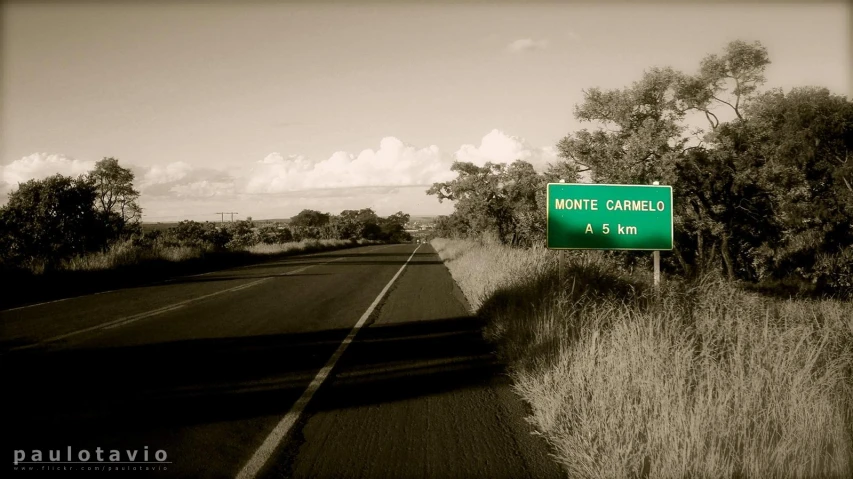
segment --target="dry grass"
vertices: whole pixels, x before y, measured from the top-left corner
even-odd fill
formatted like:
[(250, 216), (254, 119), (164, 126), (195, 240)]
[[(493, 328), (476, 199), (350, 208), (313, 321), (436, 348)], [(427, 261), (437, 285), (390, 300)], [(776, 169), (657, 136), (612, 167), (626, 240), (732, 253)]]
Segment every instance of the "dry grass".
[[(265, 244), (261, 243), (245, 249), (250, 253), (262, 255), (267, 255), (287, 253), (306, 253), (341, 248), (353, 245), (354, 243), (348, 240), (322, 239), (311, 239), (297, 242), (293, 242), (270, 244)], [(360, 240), (357, 244), (363, 245), (376, 243), (364, 240)]]
[(202, 248), (183, 246), (162, 246), (156, 245), (151, 248), (145, 248), (134, 246), (130, 241), (113, 244), (106, 252), (91, 253), (83, 256), (77, 256), (63, 262), (58, 269), (69, 271), (96, 271), (111, 270), (123, 267), (134, 266), (161, 260), (176, 263), (201, 258), (205, 252)]
[(575, 255), (567, 263), (560, 282), (555, 253), (543, 250), (526, 251), (438, 239), (433, 243), (470, 301), (489, 322), (486, 335), (496, 343), (511, 368), (517, 391), (531, 404), (531, 420), (553, 446), (554, 455), (572, 477), (753, 477), (853, 477), (853, 302), (775, 300), (742, 291), (722, 281), (710, 279), (691, 285), (674, 282), (665, 285), (657, 298), (645, 278), (622, 277), (598, 255)]
[[(101, 271), (141, 265), (161, 261), (177, 263), (203, 258), (208, 251), (201, 247), (181, 246), (166, 246), (156, 243), (151, 247), (142, 247), (133, 245), (130, 241), (113, 244), (106, 252), (91, 253), (84, 256), (78, 256), (63, 262), (58, 269), (68, 271)], [(324, 239), (272, 244), (259, 244), (233, 252), (237, 254), (270, 255), (309, 253), (343, 248), (348, 246), (372, 244), (377, 243), (364, 240), (354, 243), (348, 240), (328, 240)]]

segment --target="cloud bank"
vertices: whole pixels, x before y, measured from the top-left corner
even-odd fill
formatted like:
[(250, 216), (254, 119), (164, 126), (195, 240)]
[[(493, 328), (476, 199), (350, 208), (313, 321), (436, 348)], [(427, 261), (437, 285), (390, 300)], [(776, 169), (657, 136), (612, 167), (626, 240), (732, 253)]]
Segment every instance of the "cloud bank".
[[(391, 210), (398, 203), (416, 208), (446, 210), (447, 205), (438, 206), (436, 200), (423, 194), (431, 183), (452, 180), (456, 175), (449, 170), (454, 160), (472, 162), (480, 166), (487, 162), (508, 163), (518, 160), (528, 161), (539, 171), (543, 171), (548, 163), (558, 160), (554, 147), (535, 147), (524, 139), (494, 129), (482, 137), (478, 144), (464, 144), (454, 153), (445, 152), (435, 145), (420, 147), (407, 144), (393, 136), (383, 138), (375, 149), (365, 149), (358, 153), (339, 151), (322, 160), (313, 160), (302, 155), (289, 155), (273, 152), (253, 163), (220, 169), (197, 166), (182, 160), (147, 166), (140, 166), (121, 162), (136, 174), (135, 186), (140, 191), (143, 208), (148, 212), (164, 217), (187, 211), (241, 205), (251, 210), (289, 207), (298, 204), (313, 208), (326, 204), (358, 206), (365, 201), (374, 206)], [(0, 167), (0, 191), (8, 194), (18, 183), (34, 178), (40, 179), (57, 173), (74, 176), (88, 172), (94, 167), (95, 161), (82, 161), (60, 154), (35, 153)]]
[(94, 168), (95, 161), (81, 161), (62, 154), (51, 154), (38, 152), (21, 158), (1, 168), (0, 178), (4, 182), (13, 186), (31, 179), (42, 179), (58, 173), (67, 176), (77, 176), (85, 173)]
[(406, 144), (394, 137), (386, 137), (381, 140), (377, 150), (365, 149), (357, 155), (341, 151), (333, 153), (327, 160), (313, 162), (300, 155), (284, 156), (277, 152), (273, 152), (253, 166), (246, 179), (244, 191), (250, 194), (260, 194), (331, 188), (353, 188), (387, 186), (396, 187), (403, 186), (426, 185), (451, 178), (449, 170), (452, 160), (444, 154), (434, 145), (420, 149)]
[(558, 159), (556, 149), (552, 147), (533, 147), (525, 139), (508, 135), (497, 129), (494, 129), (482, 138), (479, 146), (471, 145), (464, 145), (456, 152), (456, 156), (459, 161), (471, 162), (482, 167), (486, 162), (499, 163), (510, 163), (516, 160), (522, 160), (531, 163), (537, 171), (544, 171), (549, 163), (553, 163)]

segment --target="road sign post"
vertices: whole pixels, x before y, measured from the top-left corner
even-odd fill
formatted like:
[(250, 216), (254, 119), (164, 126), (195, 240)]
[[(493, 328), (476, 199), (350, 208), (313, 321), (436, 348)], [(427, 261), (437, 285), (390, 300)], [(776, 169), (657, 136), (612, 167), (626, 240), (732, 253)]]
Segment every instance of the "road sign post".
[(655, 269), (655, 285), (659, 284), (659, 251), (673, 249), (672, 186), (650, 185), (618, 185), (563, 183), (548, 183), (547, 188), (547, 214), (546, 247), (551, 249), (643, 250), (654, 251)]
[(654, 272), (654, 284), (655, 288), (659, 288), (660, 278), (660, 251), (656, 250), (653, 252)]

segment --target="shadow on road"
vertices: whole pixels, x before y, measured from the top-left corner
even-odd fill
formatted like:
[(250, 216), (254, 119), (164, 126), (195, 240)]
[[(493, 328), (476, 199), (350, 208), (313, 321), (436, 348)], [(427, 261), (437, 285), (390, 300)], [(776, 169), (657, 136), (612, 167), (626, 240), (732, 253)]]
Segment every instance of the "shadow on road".
[[(0, 310), (13, 308), (41, 302), (92, 294), (109, 290), (129, 289), (154, 285), (167, 281), (172, 283), (191, 281), (190, 275), (227, 270), (259, 269), (292, 265), (306, 266), (318, 264), (341, 258), (372, 258), (360, 264), (404, 264), (409, 255), (405, 253), (315, 253), (302, 253), (284, 252), (279, 254), (259, 255), (243, 252), (220, 252), (207, 254), (203, 257), (179, 262), (158, 260), (107, 270), (77, 271), (55, 271), (48, 274), (34, 275), (22, 272), (3, 272), (4, 294), (0, 296)], [(384, 261), (380, 258), (400, 257), (400, 260)], [(351, 246), (358, 249), (369, 248), (374, 246)]]
[[(302, 274), (290, 274), (286, 271), (274, 274), (265, 274), (265, 270), (278, 269), (286, 266), (303, 267), (328, 265), (333, 267), (342, 266), (386, 266), (398, 268), (406, 263), (411, 253), (389, 254), (376, 253), (372, 254), (324, 255), (320, 257), (296, 258), (292, 261), (279, 261), (256, 264), (229, 271), (234, 274), (219, 274), (207, 276), (188, 276), (171, 279), (166, 281), (170, 284), (192, 283), (233, 280), (238, 279), (257, 279), (262, 278), (298, 276)], [(430, 256), (435, 257), (435, 253), (416, 253), (410, 262), (408, 262), (408, 267), (413, 267), (443, 264), (442, 260), (426, 260), (425, 257)], [(342, 258), (372, 257), (395, 257), (399, 259), (353, 260), (333, 261)], [(331, 273), (306, 273), (305, 275), (333, 274)]]
[[(134, 435), (144, 430), (178, 428), (184, 426), (286, 413), (350, 331), (340, 329), (291, 334), (192, 340), (128, 347), (7, 353), (2, 358), (2, 379), (5, 386), (4, 436), (15, 439), (15, 448), (32, 447), (48, 448), (48, 444), (74, 445), (106, 435)], [(461, 317), (363, 328), (310, 408), (315, 409), (335, 409), (402, 399), (485, 384), (500, 369), (481, 333), (482, 324), (475, 318)]]

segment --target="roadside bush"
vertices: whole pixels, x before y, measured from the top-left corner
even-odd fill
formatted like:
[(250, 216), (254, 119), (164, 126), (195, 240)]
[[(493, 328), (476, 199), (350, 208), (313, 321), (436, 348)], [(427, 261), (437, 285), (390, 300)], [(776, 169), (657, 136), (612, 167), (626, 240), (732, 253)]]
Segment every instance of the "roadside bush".
[(211, 246), (210, 236), (216, 228), (210, 223), (202, 223), (186, 220), (179, 223), (162, 234), (163, 241), (166, 245), (173, 246), (183, 246), (204, 249)]
[(3, 248), (1, 252), (4, 264), (40, 272), (46, 269), (51, 269), (64, 259), (104, 247), (107, 240), (104, 227), (99, 222), (99, 216), (94, 205), (96, 190), (94, 183), (84, 176), (76, 178), (55, 175), (42, 180), (32, 180), (21, 184), (9, 196), (8, 204), (0, 208), (0, 231)]
[(843, 298), (853, 298), (853, 247), (849, 247), (836, 254), (818, 254), (814, 267), (814, 272), (812, 276), (812, 282), (817, 285), (819, 290), (824, 290), (837, 295)]

